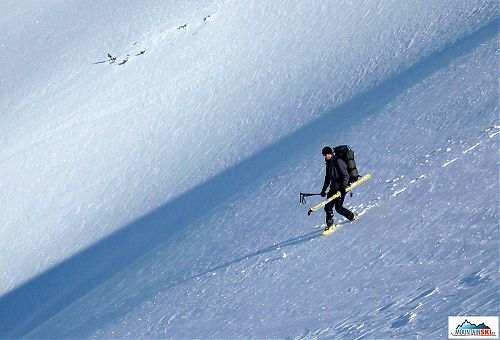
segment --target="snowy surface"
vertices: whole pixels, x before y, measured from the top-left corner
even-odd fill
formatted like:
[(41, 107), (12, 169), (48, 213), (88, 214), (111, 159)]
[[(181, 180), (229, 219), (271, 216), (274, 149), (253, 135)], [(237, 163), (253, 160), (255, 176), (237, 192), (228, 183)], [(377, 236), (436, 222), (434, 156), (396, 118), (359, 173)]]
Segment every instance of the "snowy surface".
[[(448, 315), (499, 315), (498, 147), (498, 3), (493, 1), (445, 1), (315, 2), (295, 4), (263, 1), (134, 2), (6, 2), (0, 8), (1, 51), (0, 78), (0, 189), (5, 193), (0, 199), (0, 311), (0, 337), (233, 337), (252, 338), (289, 337), (446, 338)], [(306, 216), (307, 207), (298, 205), (298, 192), (319, 190), (323, 177), (322, 145), (349, 144), (356, 150), (360, 172), (373, 174), (375, 179), (359, 188), (347, 204), (364, 215), (360, 220), (343, 226), (329, 238), (320, 237), (323, 214)], [(114, 64), (105, 63), (107, 52), (119, 57)], [(118, 66), (129, 53), (129, 62)]]

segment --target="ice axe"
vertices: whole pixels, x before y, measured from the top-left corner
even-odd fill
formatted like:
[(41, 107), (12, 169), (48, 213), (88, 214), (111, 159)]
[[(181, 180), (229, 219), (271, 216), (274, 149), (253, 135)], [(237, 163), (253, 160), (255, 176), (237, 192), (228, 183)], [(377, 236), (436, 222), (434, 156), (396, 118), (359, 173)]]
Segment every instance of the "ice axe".
[[(305, 197), (314, 196), (321, 196), (321, 194), (319, 193), (300, 193), (300, 204), (307, 204)], [(352, 192), (349, 192), (350, 196), (352, 197)]]
[(305, 197), (314, 196), (321, 196), (321, 194), (319, 193), (300, 193), (300, 204), (307, 204), (307, 203), (305, 199)]

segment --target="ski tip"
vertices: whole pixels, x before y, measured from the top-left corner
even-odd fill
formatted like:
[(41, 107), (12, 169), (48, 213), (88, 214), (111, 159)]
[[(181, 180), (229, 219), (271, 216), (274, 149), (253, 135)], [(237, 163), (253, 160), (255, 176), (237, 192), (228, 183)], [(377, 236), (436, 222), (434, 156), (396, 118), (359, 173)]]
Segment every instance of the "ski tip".
[(313, 212), (313, 210), (311, 209), (309, 209), (308, 213), (307, 213), (309, 217)]

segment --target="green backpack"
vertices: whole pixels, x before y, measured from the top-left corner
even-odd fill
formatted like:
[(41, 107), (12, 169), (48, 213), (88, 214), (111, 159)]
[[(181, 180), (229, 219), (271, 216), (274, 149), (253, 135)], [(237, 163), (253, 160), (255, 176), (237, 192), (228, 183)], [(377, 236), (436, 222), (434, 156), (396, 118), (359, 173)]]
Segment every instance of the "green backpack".
[(357, 181), (360, 176), (356, 166), (356, 163), (354, 157), (354, 151), (347, 145), (340, 145), (333, 148), (335, 156), (341, 159), (346, 163), (347, 167), (350, 177), (349, 183), (353, 183), (353, 182)]

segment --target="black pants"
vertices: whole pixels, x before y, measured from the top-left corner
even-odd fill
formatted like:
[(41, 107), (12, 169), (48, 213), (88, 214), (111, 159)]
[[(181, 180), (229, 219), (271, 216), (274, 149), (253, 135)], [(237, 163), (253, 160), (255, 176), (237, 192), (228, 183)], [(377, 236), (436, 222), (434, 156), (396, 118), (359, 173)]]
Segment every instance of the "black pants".
[[(327, 226), (331, 226), (334, 224), (333, 217), (333, 208), (335, 207), (336, 212), (345, 217), (349, 220), (353, 220), (354, 216), (353, 212), (344, 207), (343, 205), (345, 197), (345, 194), (340, 197), (336, 199), (332, 200), (332, 201), (325, 205), (324, 209), (326, 213), (326, 222)], [(328, 198), (334, 195), (336, 193), (332, 192), (329, 192), (327, 196)]]

